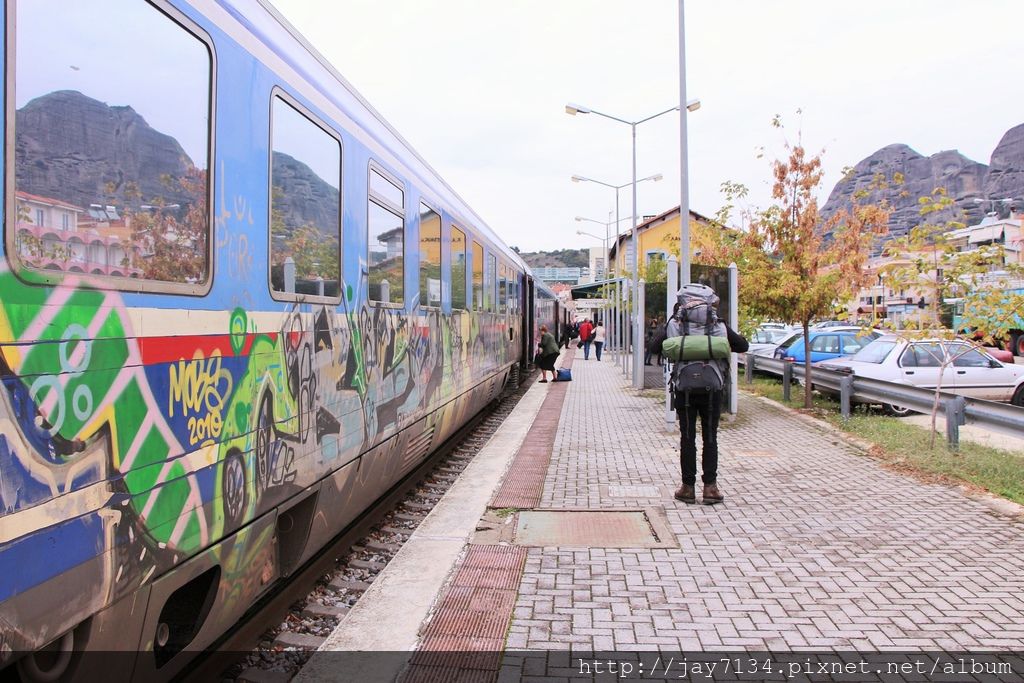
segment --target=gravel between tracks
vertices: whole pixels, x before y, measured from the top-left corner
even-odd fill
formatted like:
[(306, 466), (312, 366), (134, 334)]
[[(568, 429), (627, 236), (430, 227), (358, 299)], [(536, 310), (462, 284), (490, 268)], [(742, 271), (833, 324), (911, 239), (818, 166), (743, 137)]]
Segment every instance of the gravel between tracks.
[(535, 374), (522, 379), (518, 388), (506, 391), (484, 419), (440, 460), (422, 482), (366, 535), (338, 559), (334, 569), (321, 577), (306, 598), (293, 604), (283, 622), (266, 632), (246, 659), (225, 672), (222, 681), (267, 681), (267, 674), (284, 681), (297, 673), (319, 645), (334, 629), (418, 526), (515, 407), (535, 379)]

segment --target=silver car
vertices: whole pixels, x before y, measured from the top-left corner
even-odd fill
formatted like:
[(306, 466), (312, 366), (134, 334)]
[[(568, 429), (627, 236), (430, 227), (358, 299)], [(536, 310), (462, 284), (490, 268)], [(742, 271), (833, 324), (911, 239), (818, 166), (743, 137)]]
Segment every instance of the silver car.
[[(911, 385), (917, 387), (935, 389), (940, 383), (943, 391), (981, 399), (1011, 403), (1017, 406), (1024, 406), (1024, 366), (1002, 364), (979, 347), (960, 340), (909, 340), (893, 335), (885, 335), (868, 344), (852, 357), (836, 359), (820, 363), (821, 368), (852, 372), (856, 376)], [(883, 404), (883, 410), (892, 415), (907, 415), (912, 410), (893, 404)]]

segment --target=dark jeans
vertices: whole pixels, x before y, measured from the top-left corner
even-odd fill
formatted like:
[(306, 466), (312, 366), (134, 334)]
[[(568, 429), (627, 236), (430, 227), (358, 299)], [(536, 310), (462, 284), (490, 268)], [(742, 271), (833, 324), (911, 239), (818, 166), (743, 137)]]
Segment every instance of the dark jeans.
[(596, 358), (599, 362), (601, 359), (602, 350), (604, 342), (593, 342), (595, 348)]
[(590, 347), (592, 342), (590, 341), (584, 341), (583, 349), (584, 351), (585, 360), (589, 360)]
[(703, 446), (702, 455), (702, 480), (704, 484), (716, 483), (718, 460), (717, 432), (721, 414), (721, 394), (690, 393), (688, 407), (686, 397), (680, 392), (674, 396), (680, 427), (680, 459), (683, 483), (691, 486), (696, 484), (696, 420), (700, 417)]

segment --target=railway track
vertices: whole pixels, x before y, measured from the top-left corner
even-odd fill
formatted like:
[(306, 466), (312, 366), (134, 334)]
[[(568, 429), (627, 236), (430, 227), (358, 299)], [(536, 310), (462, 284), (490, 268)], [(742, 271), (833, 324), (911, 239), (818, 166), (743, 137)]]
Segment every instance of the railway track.
[(289, 579), (253, 607), (243, 621), (221, 639), (217, 645), (193, 663), (182, 675), (183, 681), (242, 681), (250, 683), (284, 682), (294, 676), (376, 578), (514, 408), (536, 377), (532, 374), (520, 379), (519, 386), (508, 389), (413, 471)]

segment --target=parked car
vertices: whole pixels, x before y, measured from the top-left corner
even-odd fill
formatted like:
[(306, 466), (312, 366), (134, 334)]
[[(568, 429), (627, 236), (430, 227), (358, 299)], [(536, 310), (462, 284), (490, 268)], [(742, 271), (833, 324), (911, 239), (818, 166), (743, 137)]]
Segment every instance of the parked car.
[[(851, 358), (839, 359), (820, 364), (823, 368), (851, 372), (856, 376), (900, 383), (923, 388), (935, 389), (941, 380), (941, 390), (970, 397), (1011, 403), (1017, 406), (1024, 406), (1024, 366), (1005, 364), (994, 358), (985, 349), (961, 340), (931, 340), (911, 341), (892, 335), (884, 335), (865, 346)], [(895, 404), (883, 404), (883, 410), (892, 415), (907, 415), (911, 410)], [(945, 368), (941, 367), (943, 358), (954, 358)]]
[(775, 348), (783, 341), (794, 334), (788, 327), (783, 329), (762, 326), (748, 339), (749, 343), (749, 348), (748, 352), (757, 355), (771, 357), (774, 353)]
[[(876, 330), (866, 331), (858, 327), (833, 327), (809, 330), (810, 357), (812, 363), (833, 359), (854, 354), (880, 335)], [(806, 357), (805, 348), (802, 331), (787, 345), (781, 343), (774, 353), (776, 358), (803, 363)]]

